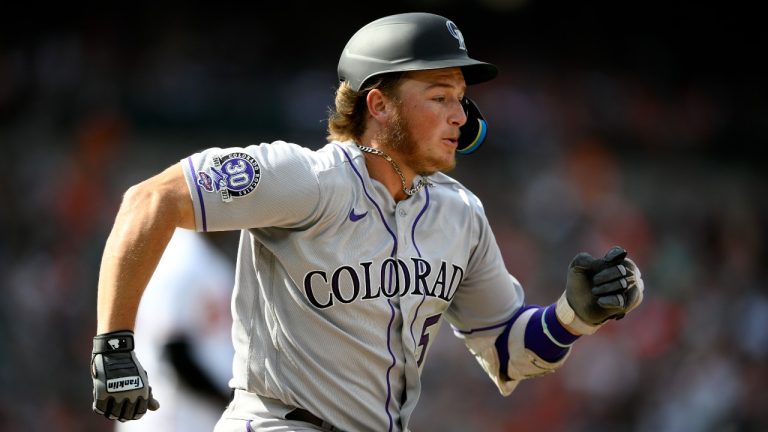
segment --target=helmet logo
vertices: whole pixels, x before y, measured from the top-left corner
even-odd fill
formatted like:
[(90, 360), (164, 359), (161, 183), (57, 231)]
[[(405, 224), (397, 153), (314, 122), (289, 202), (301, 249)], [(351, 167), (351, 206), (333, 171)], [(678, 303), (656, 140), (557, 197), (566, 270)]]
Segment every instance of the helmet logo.
[(453, 21), (447, 20), (446, 23), (449, 32), (454, 38), (458, 40), (459, 44), (459, 49), (466, 51), (466, 48), (463, 36), (461, 32)]

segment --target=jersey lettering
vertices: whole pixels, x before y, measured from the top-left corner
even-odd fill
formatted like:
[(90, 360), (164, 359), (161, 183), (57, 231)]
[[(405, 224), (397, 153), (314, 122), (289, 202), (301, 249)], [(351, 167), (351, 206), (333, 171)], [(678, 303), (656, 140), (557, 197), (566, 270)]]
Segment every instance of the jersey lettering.
[(335, 305), (337, 301), (342, 304), (349, 304), (356, 300), (370, 300), (382, 297), (387, 298), (406, 295), (428, 296), (442, 299), (447, 302), (451, 301), (464, 276), (464, 269), (457, 265), (441, 260), (439, 268), (434, 272), (429, 262), (421, 258), (414, 257), (409, 260), (386, 258), (376, 269), (372, 269), (373, 262), (363, 262), (355, 267), (347, 265), (339, 267), (329, 274), (324, 270), (314, 270), (305, 274), (303, 284), (307, 299), (315, 308), (324, 309)]

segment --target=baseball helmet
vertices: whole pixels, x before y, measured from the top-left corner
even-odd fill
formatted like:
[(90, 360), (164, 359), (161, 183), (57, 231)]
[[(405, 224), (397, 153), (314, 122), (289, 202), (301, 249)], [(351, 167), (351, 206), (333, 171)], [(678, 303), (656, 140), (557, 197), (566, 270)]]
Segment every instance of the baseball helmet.
[[(337, 69), (339, 82), (347, 81), (355, 91), (360, 91), (371, 78), (388, 73), (460, 67), (467, 85), (488, 81), (496, 77), (498, 70), (495, 65), (473, 59), (469, 57), (463, 35), (454, 22), (442, 16), (429, 13), (405, 13), (380, 18), (364, 26), (353, 35), (347, 43), (341, 55)], [(467, 122), (461, 129), (461, 135), (457, 152), (466, 155), (476, 150), (485, 139), (487, 130), (487, 124), (474, 103), (466, 97), (463, 103), (468, 118)]]
[(439, 15), (427, 13), (405, 13), (381, 18), (366, 25), (356, 32), (347, 43), (341, 55), (338, 66), (339, 82), (348, 81), (355, 91), (360, 91), (369, 79), (378, 75), (387, 73), (455, 67), (461, 67), (467, 85), (492, 80), (497, 74), (497, 66), (469, 58), (463, 35), (452, 21)]

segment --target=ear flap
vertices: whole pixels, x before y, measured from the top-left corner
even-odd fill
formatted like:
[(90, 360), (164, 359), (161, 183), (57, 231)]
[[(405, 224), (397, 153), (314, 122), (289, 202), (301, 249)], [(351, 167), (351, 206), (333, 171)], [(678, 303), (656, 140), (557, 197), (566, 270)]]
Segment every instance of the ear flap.
[(477, 150), (486, 139), (487, 131), (487, 124), (483, 116), (473, 101), (466, 97), (461, 101), (467, 116), (467, 121), (460, 129), (460, 135), (456, 152), (464, 155), (472, 153)]

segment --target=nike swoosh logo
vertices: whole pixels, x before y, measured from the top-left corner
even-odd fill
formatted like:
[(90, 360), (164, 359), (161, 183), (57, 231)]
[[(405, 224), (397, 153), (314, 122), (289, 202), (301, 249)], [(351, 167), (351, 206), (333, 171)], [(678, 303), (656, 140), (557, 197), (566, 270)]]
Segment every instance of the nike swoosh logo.
[(349, 214), (349, 219), (353, 222), (355, 222), (365, 217), (368, 213), (368, 211), (365, 212), (360, 214), (356, 214), (354, 210), (355, 209), (352, 209)]

